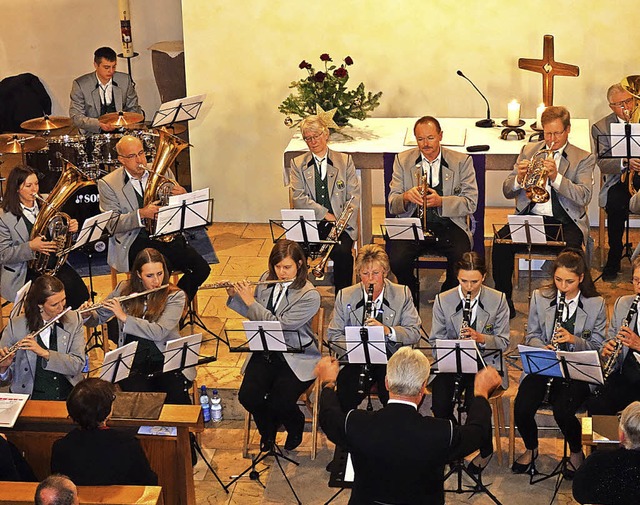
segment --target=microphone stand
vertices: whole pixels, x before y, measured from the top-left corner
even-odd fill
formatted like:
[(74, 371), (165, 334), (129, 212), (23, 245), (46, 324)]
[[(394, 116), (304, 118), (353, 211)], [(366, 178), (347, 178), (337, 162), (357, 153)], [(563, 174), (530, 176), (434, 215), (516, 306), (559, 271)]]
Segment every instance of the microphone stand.
[(463, 74), (461, 70), (457, 70), (456, 74), (462, 77), (469, 82), (480, 95), (484, 100), (487, 106), (487, 115), (486, 119), (479, 120), (475, 123), (476, 127), (485, 128), (490, 128), (495, 126), (495, 121), (491, 119), (490, 114), (490, 108), (489, 103), (485, 96), (470, 79)]

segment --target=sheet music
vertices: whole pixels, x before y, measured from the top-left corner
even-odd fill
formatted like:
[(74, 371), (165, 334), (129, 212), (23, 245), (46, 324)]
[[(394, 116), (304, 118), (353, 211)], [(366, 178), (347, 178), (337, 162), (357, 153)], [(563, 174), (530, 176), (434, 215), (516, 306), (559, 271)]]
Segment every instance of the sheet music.
[(9, 393), (0, 393), (0, 427), (11, 428), (14, 426), (26, 402), (29, 398), (29, 394)]
[(165, 362), (163, 368), (163, 372), (167, 372), (173, 370), (180, 369), (181, 367), (185, 343), (187, 346), (184, 367), (195, 366), (198, 362), (203, 333), (199, 333), (167, 341), (164, 356)]
[[(90, 217), (85, 220), (76, 240), (74, 246), (79, 244), (79, 246), (96, 241), (104, 234), (106, 224), (112, 219), (114, 213), (111, 209), (106, 212)], [(96, 224), (95, 228), (92, 230), (93, 225)]]
[(385, 218), (384, 225), (387, 230), (387, 233), (390, 239), (397, 240), (415, 240), (414, 225), (416, 229), (418, 237), (418, 240), (424, 240), (424, 232), (419, 218), (415, 217), (410, 217), (406, 218)]
[(25, 285), (18, 290), (13, 306), (10, 312), (10, 318), (14, 318), (18, 316), (23, 306), (26, 295), (31, 287), (32, 281), (28, 281)]
[(547, 244), (547, 239), (544, 224), (544, 220), (543, 216), (533, 215), (508, 215), (508, 221), (512, 243), (528, 243), (526, 232), (525, 222), (529, 222), (529, 228), (531, 240), (531, 244)]
[[(367, 326), (369, 342), (368, 343), (370, 362), (372, 364), (386, 364), (388, 360), (387, 357), (384, 330), (384, 326)], [(346, 326), (345, 331), (346, 345), (347, 351), (346, 355), (350, 363), (357, 363), (361, 364), (366, 363), (364, 348), (360, 334), (360, 330), (363, 326)]]
[(266, 350), (270, 351), (283, 352), (288, 351), (283, 330), (280, 321), (243, 321), (243, 325), (249, 346), (251, 351), (265, 351), (262, 343), (259, 329), (262, 328), (265, 334), (265, 338), (267, 346)]
[(557, 357), (564, 357), (567, 364), (569, 374), (569, 378), (594, 384), (600, 385), (604, 384), (604, 380), (598, 352), (594, 350), (589, 350), (585, 351), (576, 351), (572, 352), (566, 351), (557, 351)]
[(305, 242), (301, 226), (299, 222), (300, 218), (304, 218), (304, 224), (307, 237), (307, 241), (312, 243), (320, 241), (315, 216), (313, 209), (281, 209), (281, 216), (286, 233), (286, 238), (295, 242)]
[(556, 352), (552, 350), (519, 344), (518, 349), (522, 359), (523, 371), (528, 374), (535, 373), (546, 376), (564, 378), (564, 373), (556, 355)]
[[(111, 382), (115, 383), (129, 376), (130, 371), (137, 348), (138, 342), (135, 341), (111, 351), (107, 352), (104, 357), (103, 364), (101, 368), (99, 378)], [(121, 355), (122, 359), (117, 371), (117, 375), (113, 378), (113, 372), (116, 362)]]
[(462, 373), (474, 374), (478, 372), (478, 357), (483, 361), (475, 340), (471, 339), (460, 339), (456, 340), (448, 339), (436, 339), (436, 359), (438, 363), (438, 373), (458, 373), (457, 360), (455, 348), (459, 346), (461, 350), (460, 355), (461, 368)]
[(160, 126), (167, 125), (176, 122), (195, 119), (206, 98), (207, 94), (202, 94), (176, 99), (160, 105), (159, 110), (155, 113), (152, 124), (152, 128), (156, 128)]
[(203, 200), (210, 200), (210, 191), (208, 186), (204, 188), (187, 193), (178, 195), (172, 195), (169, 197), (168, 204), (171, 205), (181, 204), (184, 200), (188, 203), (195, 202), (199, 202)]
[[(625, 123), (619, 123), (617, 122), (610, 125), (611, 139), (610, 137), (611, 153), (611, 157), (627, 157), (627, 142), (625, 136)], [(631, 139), (630, 144), (632, 157), (640, 157), (640, 147), (639, 143), (640, 139), (640, 123), (631, 123)]]

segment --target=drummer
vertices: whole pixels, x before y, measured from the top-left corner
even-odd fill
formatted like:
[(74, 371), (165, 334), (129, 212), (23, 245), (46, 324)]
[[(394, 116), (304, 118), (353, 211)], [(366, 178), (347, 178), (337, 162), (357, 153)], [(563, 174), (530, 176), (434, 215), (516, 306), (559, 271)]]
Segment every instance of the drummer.
[(99, 121), (99, 117), (105, 114), (123, 111), (145, 114), (138, 104), (138, 99), (134, 84), (128, 74), (116, 71), (117, 59), (116, 51), (108, 47), (101, 47), (94, 52), (94, 65), (95, 71), (81, 76), (73, 81), (70, 97), (70, 105), (69, 114), (75, 125), (83, 133), (97, 133), (114, 131), (118, 126)]

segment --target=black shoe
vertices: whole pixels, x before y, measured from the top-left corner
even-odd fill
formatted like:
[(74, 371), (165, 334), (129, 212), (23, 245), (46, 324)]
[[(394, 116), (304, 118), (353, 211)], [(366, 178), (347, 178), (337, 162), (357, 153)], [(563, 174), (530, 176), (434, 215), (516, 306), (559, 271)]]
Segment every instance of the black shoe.
[(529, 474), (536, 473), (535, 462), (538, 456), (538, 452), (537, 449), (533, 451), (532, 460), (527, 464), (519, 463), (515, 460), (511, 468), (513, 473), (518, 474), (523, 474), (527, 473)]
[(617, 275), (620, 270), (620, 264), (614, 265), (610, 265), (608, 262), (603, 269), (602, 276), (602, 280), (607, 281), (612, 281), (616, 279)]
[[(486, 460), (483, 464), (477, 465), (473, 462), (476, 458), (468, 463), (467, 470), (470, 474), (478, 476), (482, 474), (483, 470), (487, 467), (493, 456), (493, 452)], [(486, 458), (479, 458), (479, 462), (485, 459)]]
[(284, 448), (289, 451), (293, 451), (301, 444), (303, 437), (302, 433), (288, 433), (285, 443)]
[(510, 319), (512, 319), (516, 317), (516, 310), (513, 302), (512, 299), (508, 298), (507, 297), (507, 302), (509, 309), (510, 315)]

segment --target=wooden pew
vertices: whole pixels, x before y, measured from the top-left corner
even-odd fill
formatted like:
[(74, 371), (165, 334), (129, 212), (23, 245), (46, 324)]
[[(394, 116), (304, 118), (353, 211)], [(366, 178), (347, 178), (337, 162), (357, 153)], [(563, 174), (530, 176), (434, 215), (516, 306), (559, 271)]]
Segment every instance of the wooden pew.
[[(151, 435), (138, 437), (150, 463), (151, 467), (156, 473), (163, 492), (164, 503), (168, 505), (195, 505), (195, 493), (189, 435), (189, 430), (200, 431), (204, 429), (200, 407), (195, 405), (164, 405), (159, 419), (152, 421), (128, 419), (111, 419), (108, 425), (114, 427), (136, 429), (145, 425), (177, 427), (177, 436)], [(50, 472), (51, 447), (54, 441), (73, 429), (74, 425), (67, 412), (65, 402), (28, 400), (13, 429), (5, 429), (5, 434), (24, 454), (39, 480), (43, 480)]]
[[(80, 505), (95, 505), (99, 504), (118, 505), (163, 505), (163, 498), (160, 486), (117, 486), (78, 486), (78, 496)], [(38, 483), (24, 482), (0, 482), (0, 505), (32, 505)]]

